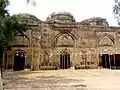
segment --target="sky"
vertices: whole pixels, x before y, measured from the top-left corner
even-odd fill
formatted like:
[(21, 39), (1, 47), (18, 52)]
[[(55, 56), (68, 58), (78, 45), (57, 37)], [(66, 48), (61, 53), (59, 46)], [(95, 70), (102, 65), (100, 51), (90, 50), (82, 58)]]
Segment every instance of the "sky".
[(118, 26), (117, 24), (117, 20), (115, 19), (112, 10), (113, 12), (114, 0), (36, 0), (37, 5), (36, 6), (28, 5), (26, 4), (25, 0), (10, 0), (10, 6), (8, 8), (10, 14), (12, 15), (18, 13), (28, 13), (34, 15), (38, 18), (43, 21), (45, 21), (50, 14), (54, 12), (69, 12), (73, 15), (76, 20), (77, 21), (79, 22), (85, 19), (88, 19), (92, 17), (100, 17), (105, 18), (108, 22), (110, 26)]

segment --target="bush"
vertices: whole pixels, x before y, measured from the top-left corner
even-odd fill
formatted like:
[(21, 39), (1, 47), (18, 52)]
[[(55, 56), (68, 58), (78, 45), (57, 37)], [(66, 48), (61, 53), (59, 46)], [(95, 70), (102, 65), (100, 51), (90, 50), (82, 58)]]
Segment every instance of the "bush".
[(41, 65), (40, 70), (57, 70), (57, 67), (55, 66), (42, 66)]

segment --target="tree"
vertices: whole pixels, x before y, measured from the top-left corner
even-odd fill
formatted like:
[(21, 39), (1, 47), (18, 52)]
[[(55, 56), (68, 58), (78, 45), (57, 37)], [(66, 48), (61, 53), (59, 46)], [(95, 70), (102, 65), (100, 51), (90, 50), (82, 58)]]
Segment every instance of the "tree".
[[(2, 77), (1, 79), (2, 75), (2, 60), (3, 62), (2, 58), (5, 50), (8, 49), (9, 45), (10, 47), (10, 41), (11, 43), (14, 39), (14, 36), (19, 33), (22, 34), (24, 34), (24, 32), (27, 28), (27, 20), (23, 19), (25, 18), (20, 18), (20, 17), (13, 15), (15, 16), (10, 16), (7, 10), (6, 9), (6, 8), (9, 4), (9, 0), (0, 0), (0, 67), (1, 71), (0, 76), (0, 90), (3, 90), (2, 85), (3, 85), (2, 82)], [(26, 0), (28, 4), (29, 3), (33, 3), (31, 4), (34, 5), (36, 4), (34, 0)]]
[(14, 36), (18, 33), (24, 34), (24, 32), (27, 28), (27, 21), (23, 18), (19, 18), (19, 17), (14, 15), (12, 16), (11, 17), (6, 9), (6, 8), (9, 4), (9, 1), (7, 0), (0, 0), (0, 67), (2, 71), (2, 63), (3, 59), (2, 61), (3, 54), (6, 48), (7, 49), (9, 47), (10, 41), (11, 43), (14, 39)]
[(25, 0), (27, 3), (27, 4), (31, 3), (34, 7), (36, 4), (35, 0)]
[(113, 8), (113, 13), (116, 19), (117, 19), (118, 25), (120, 25), (120, 0), (115, 0), (115, 4)]

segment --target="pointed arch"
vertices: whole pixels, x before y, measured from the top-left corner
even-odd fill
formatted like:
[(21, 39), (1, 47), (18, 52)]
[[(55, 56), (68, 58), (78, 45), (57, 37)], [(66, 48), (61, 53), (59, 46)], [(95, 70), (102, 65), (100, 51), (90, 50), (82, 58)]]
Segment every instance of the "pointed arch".
[(55, 40), (57, 40), (59, 36), (61, 36), (63, 34), (68, 34), (74, 41), (76, 38), (73, 34), (69, 32), (70, 33), (59, 33), (55, 36)]
[(100, 41), (106, 38), (107, 39), (113, 43), (113, 44), (117, 43), (115, 42), (115, 38), (110, 35), (105, 33), (105, 34), (102, 35), (98, 37), (97, 42), (99, 46)]
[(21, 45), (30, 46), (30, 40), (28, 36), (26, 35), (17, 35), (13, 38), (15, 38), (14, 42), (12, 44), (16, 46), (17, 45)]
[(72, 53), (69, 49), (65, 48), (66, 49), (62, 49), (59, 53), (61, 54), (63, 53), (67, 53), (71, 54)]
[(17, 52), (22, 52), (26, 54), (26, 51), (22, 49), (16, 49), (11, 52), (13, 54)]
[(30, 45), (30, 40), (28, 36), (24, 34), (17, 34), (19, 35), (15, 35), (15, 37), (18, 36), (24, 37), (28, 39)]
[(61, 69), (65, 69), (70, 68), (70, 51), (66, 48), (60, 51), (60, 67)]
[(75, 37), (75, 36), (70, 33), (60, 33), (56, 35), (55, 38), (55, 45), (60, 46), (73, 46), (73, 44), (76, 38)]

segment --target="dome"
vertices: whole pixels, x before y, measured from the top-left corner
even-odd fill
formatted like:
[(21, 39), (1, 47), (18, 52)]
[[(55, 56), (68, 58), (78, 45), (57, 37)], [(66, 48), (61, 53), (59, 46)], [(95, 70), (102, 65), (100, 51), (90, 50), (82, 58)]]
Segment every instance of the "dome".
[(82, 21), (81, 24), (86, 25), (95, 25), (104, 26), (108, 26), (109, 25), (107, 21), (106, 20), (106, 19), (99, 17), (92, 17), (94, 18), (90, 18)]
[(38, 18), (31, 14), (25, 13), (18, 13), (20, 14), (15, 14), (12, 16), (18, 16), (20, 18), (27, 20), (29, 24), (33, 24), (34, 22), (34, 24), (38, 22), (40, 22), (40, 20)]
[(71, 23), (75, 22), (75, 19), (71, 13), (65, 12), (59, 12), (57, 13), (53, 13), (50, 15), (48, 17), (46, 21), (48, 22), (52, 22), (63, 23)]

